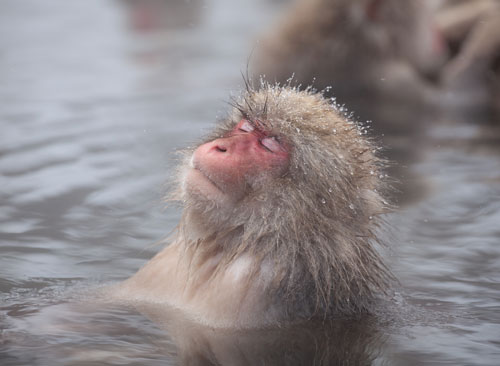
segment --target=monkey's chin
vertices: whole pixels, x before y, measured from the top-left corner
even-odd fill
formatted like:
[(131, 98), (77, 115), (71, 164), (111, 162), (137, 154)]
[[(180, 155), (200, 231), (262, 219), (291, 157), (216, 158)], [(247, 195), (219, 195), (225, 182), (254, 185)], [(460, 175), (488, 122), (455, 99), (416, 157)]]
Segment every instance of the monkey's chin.
[(218, 202), (223, 202), (227, 200), (225, 193), (210, 179), (200, 170), (194, 167), (190, 168), (185, 177), (184, 183), (186, 192), (189, 195), (193, 195), (198, 197), (202, 196), (206, 199), (212, 200)]

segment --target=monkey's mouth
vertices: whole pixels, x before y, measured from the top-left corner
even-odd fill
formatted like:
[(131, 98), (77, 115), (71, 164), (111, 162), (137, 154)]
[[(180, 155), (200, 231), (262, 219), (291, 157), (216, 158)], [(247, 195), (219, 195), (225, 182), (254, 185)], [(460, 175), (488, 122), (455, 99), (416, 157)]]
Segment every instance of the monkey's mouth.
[(195, 165), (194, 166), (193, 164), (192, 169), (200, 173), (206, 181), (207, 181), (218, 190), (218, 191), (223, 192), (221, 188), (215, 181), (211, 179), (209, 175), (203, 171), (204, 170)]
[(204, 180), (209, 182), (211, 186), (215, 188), (220, 192), (224, 193), (224, 192), (220, 186), (211, 178), (210, 174), (207, 174), (203, 168), (199, 165), (198, 161), (195, 160), (195, 158), (194, 154), (193, 154), (190, 159), (188, 164), (191, 169), (195, 172), (202, 176)]

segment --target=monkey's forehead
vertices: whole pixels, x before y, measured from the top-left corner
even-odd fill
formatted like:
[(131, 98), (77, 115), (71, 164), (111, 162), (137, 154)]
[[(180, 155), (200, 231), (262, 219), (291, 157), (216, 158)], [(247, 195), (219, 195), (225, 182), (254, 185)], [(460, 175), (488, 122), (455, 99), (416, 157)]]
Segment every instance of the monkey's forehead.
[(357, 124), (344, 116), (343, 108), (332, 103), (320, 94), (307, 91), (300, 91), (295, 88), (272, 86), (268, 86), (262, 90), (248, 92), (239, 99), (235, 105), (233, 123), (237, 123), (241, 118), (245, 118), (260, 128), (277, 133), (281, 133), (292, 136), (298, 132), (315, 135), (328, 135), (357, 129)]

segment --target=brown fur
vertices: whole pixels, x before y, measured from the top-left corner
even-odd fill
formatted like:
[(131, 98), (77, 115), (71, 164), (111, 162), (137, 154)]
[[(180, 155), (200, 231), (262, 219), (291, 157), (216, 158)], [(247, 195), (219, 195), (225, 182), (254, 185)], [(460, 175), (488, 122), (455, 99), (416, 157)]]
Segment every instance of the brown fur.
[[(377, 96), (384, 98), (391, 97), (393, 101), (430, 102), (436, 98), (435, 91), (423, 78), (421, 74), (436, 74), (446, 59), (447, 55), (446, 51), (433, 53), (431, 45), (431, 15), (423, 0), (306, 0), (298, 2), (285, 16), (282, 22), (265, 37), (257, 48), (256, 65), (256, 73), (265, 75), (268, 80), (283, 82), (292, 77), (299, 83), (305, 86), (312, 83), (318, 90), (331, 86), (334, 93), (342, 101), (359, 110), (359, 105), (366, 105)], [(376, 10), (376, 15), (370, 15), (372, 7)]]
[[(386, 291), (391, 276), (374, 247), (382, 220), (380, 216), (387, 208), (380, 194), (387, 188), (380, 178), (382, 161), (376, 156), (376, 147), (365, 138), (363, 129), (340, 113), (337, 107), (312, 90), (299, 91), (295, 88), (273, 86), (262, 83), (257, 91), (250, 87), (236, 102), (232, 114), (219, 125), (208, 141), (229, 131), (243, 118), (281, 136), (292, 149), (287, 173), (270, 182), (264, 177), (247, 191), (247, 195), (234, 207), (228, 207), (188, 194), (183, 188), (184, 163), (179, 171), (179, 188), (172, 198), (184, 202), (182, 218), (172, 243), (119, 289), (121, 296), (143, 301), (164, 302), (183, 308), (205, 323), (222, 326), (253, 326), (319, 316), (351, 316), (369, 311), (375, 298)], [(194, 150), (185, 151), (188, 160)]]
[(450, 4), (438, 17), (448, 37), (448, 41), (457, 49), (457, 55), (445, 66), (442, 77), (443, 83), (447, 89), (457, 95), (464, 95), (464, 105), (499, 108), (500, 104), (500, 1), (487, 1), (465, 1), (460, 4)]
[(460, 44), (465, 39), (467, 35), (474, 26), (478, 22), (487, 14), (494, 10), (500, 5), (500, 1), (496, 0), (447, 0), (440, 8), (436, 16), (437, 25), (448, 42), (452, 44), (452, 48), (460, 48)]

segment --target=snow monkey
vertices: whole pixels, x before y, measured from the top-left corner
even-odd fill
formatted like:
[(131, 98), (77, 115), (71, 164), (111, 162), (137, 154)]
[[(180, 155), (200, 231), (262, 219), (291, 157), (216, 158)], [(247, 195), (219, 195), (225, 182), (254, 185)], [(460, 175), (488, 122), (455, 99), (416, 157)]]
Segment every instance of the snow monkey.
[(178, 172), (177, 187), (171, 198), (182, 202), (183, 208), (181, 219), (170, 244), (134, 275), (116, 288), (116, 296), (137, 303), (163, 304), (180, 309), (201, 323), (218, 327), (256, 327), (321, 317), (353, 317), (371, 312), (376, 299), (386, 291), (392, 277), (377, 251), (377, 233), (382, 222), (382, 214), (388, 210), (383, 194), (386, 189), (382, 171), (384, 165), (373, 143), (365, 137), (363, 128), (340, 112), (338, 107), (310, 88), (301, 91), (294, 87), (273, 85), (261, 81), (258, 86), (247, 85), (246, 90), (232, 101), (233, 110), (198, 147), (185, 150)]
[(438, 22), (446, 39), (457, 54), (445, 67), (441, 77), (443, 85), (455, 95), (461, 95), (464, 106), (474, 106), (487, 107), (494, 110), (500, 111), (500, 0), (469, 0), (458, 2), (449, 2), (437, 16)]
[[(292, 77), (299, 84), (306, 86), (312, 83), (317, 90), (331, 87), (335, 96), (359, 113), (367, 105), (378, 103), (377, 98), (384, 100), (390, 99), (392, 103), (405, 102), (412, 105), (435, 103), (438, 91), (432, 80), (437, 77), (448, 56), (446, 45), (434, 23), (431, 4), (423, 0), (303, 0), (296, 3), (285, 15), (283, 21), (260, 41), (256, 48), (254, 67), (256, 75), (265, 75), (267, 80), (283, 82)], [(369, 117), (373, 118), (370, 110)]]

